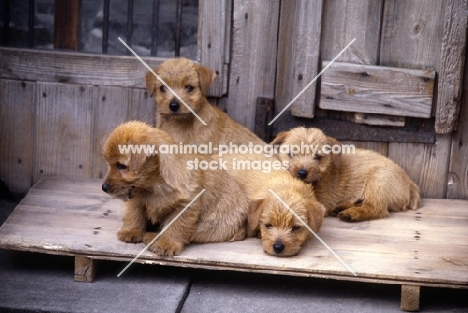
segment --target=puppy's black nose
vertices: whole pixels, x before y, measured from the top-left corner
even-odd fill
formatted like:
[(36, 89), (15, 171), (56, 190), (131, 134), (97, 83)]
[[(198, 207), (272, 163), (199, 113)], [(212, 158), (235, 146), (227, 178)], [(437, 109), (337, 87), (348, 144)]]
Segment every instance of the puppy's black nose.
[(102, 184), (102, 190), (107, 193), (109, 191), (110, 187), (107, 183), (103, 183), (105, 184)]
[(307, 170), (303, 169), (301, 169), (296, 172), (296, 176), (301, 179), (302, 179), (306, 178), (308, 173)]
[(169, 103), (169, 108), (172, 112), (176, 112), (180, 109), (180, 105), (179, 102), (174, 99)]
[(274, 252), (278, 254), (282, 252), (283, 252), (283, 251), (285, 247), (283, 243), (278, 241), (273, 244), (273, 248)]

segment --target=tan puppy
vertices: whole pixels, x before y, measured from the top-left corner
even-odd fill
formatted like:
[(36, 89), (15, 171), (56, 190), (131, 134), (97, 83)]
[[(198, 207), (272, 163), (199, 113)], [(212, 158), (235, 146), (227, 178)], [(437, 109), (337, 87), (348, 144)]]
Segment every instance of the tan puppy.
[(248, 129), (235, 122), (225, 113), (207, 101), (206, 95), (211, 84), (216, 75), (211, 69), (199, 65), (185, 58), (168, 59), (153, 71), (207, 124), (205, 125), (180, 102), (156, 77), (152, 72), (146, 72), (146, 83), (150, 96), (155, 96), (158, 111), (158, 126), (170, 134), (178, 142), (198, 144), (212, 142), (213, 144), (242, 143), (264, 144), (265, 143)]
[[(293, 178), (285, 169), (273, 170), (267, 173), (261, 170), (247, 169), (242, 170), (234, 164), (240, 159), (254, 161), (260, 160), (261, 156), (257, 155), (239, 155), (229, 154), (223, 156), (223, 160), (227, 162), (229, 172), (248, 193), (250, 210), (248, 220), (248, 236), (259, 235), (262, 240), (263, 250), (270, 255), (284, 257), (298, 254), (304, 243), (313, 235), (303, 224), (270, 190), (277, 194), (281, 200), (305, 222), (316, 234), (322, 225), (325, 212), (325, 208), (318, 202), (310, 186)], [(280, 161), (266, 157), (263, 161), (278, 162)]]
[[(336, 215), (344, 221), (354, 222), (382, 218), (388, 216), (389, 212), (404, 211), (409, 209), (416, 210), (420, 204), (420, 196), (418, 187), (399, 166), (389, 159), (369, 150), (355, 149), (355, 153), (325, 153), (336, 144), (342, 147), (334, 138), (328, 137), (319, 129), (299, 127), (286, 132), (281, 132), (272, 143), (291, 147), (301, 147), (301, 143), (311, 146), (307, 153), (289, 154), (283, 153), (279, 155), (280, 159), (289, 161), (289, 171), (295, 177), (312, 184), (317, 198), (326, 207), (328, 215)], [(314, 146), (317, 151), (313, 152)]]
[(106, 192), (125, 201), (127, 208), (121, 229), (118, 233), (118, 238), (125, 242), (138, 242), (143, 241), (147, 244), (155, 238), (156, 233), (145, 233), (147, 223), (160, 224), (162, 228), (174, 219), (199, 193), (202, 189), (206, 189), (190, 207), (148, 248), (160, 255), (170, 255), (179, 254), (187, 243), (194, 242), (198, 243), (240, 240), (245, 239), (248, 208), (246, 194), (226, 171), (206, 170), (188, 170), (186, 165), (196, 157), (210, 161), (210, 157), (194, 156), (179, 154), (153, 154), (121, 151), (122, 145), (153, 145), (157, 151), (165, 145), (175, 144), (173, 138), (163, 131), (141, 122), (134, 121), (120, 125), (111, 132), (104, 144), (103, 155), (110, 167), (101, 189)]

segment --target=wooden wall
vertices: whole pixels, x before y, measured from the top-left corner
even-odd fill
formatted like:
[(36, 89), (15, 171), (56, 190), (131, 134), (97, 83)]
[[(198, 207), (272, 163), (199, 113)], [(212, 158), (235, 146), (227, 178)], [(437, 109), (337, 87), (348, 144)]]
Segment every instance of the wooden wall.
[[(445, 69), (443, 43), (449, 41), (444, 35), (453, 5), (462, 2), (453, 0), (448, 6), (437, 0), (414, 0), (410, 1), (382, 0), (334, 0), (305, 2), (297, 0), (227, 0), (216, 6), (230, 11), (219, 20), (231, 30), (217, 37), (217, 41), (230, 45), (230, 51), (220, 49), (222, 56), (216, 64), (230, 75), (223, 75), (223, 82), (216, 86), (216, 95), (222, 97), (214, 101), (238, 122), (253, 129), (255, 121), (255, 106), (258, 97), (275, 98), (276, 113), (281, 110), (310, 79), (320, 70), (321, 62), (331, 60), (353, 37), (358, 38), (351, 48), (338, 61), (363, 64), (435, 70), (439, 76)], [(87, 177), (101, 177), (106, 169), (100, 153), (103, 138), (117, 123), (132, 119), (141, 119), (154, 124), (154, 104), (145, 91), (143, 78), (146, 71), (134, 57), (112, 57), (63, 53), (51, 54), (49, 52), (0, 48), (0, 176), (14, 194), (20, 198), (43, 175)], [(435, 143), (365, 142), (354, 142), (357, 146), (372, 149), (391, 158), (403, 167), (421, 188), (424, 197), (468, 199), (468, 75), (465, 69), (465, 78), (457, 80), (463, 91), (457, 131), (435, 136)], [(313, 117), (320, 89), (316, 84), (298, 100), (298, 106), (293, 107), (297, 114)], [(162, 60), (147, 58), (149, 65), (155, 68)], [(463, 47), (461, 56), (455, 61), (465, 60), (466, 51)], [(202, 43), (212, 36), (204, 32)], [(202, 55), (206, 62), (212, 59)], [(204, 1), (202, 7), (209, 5)]]
[[(6, 49), (2, 51), (0, 90), (0, 172), (1, 178), (17, 198), (22, 197), (34, 183), (44, 176), (103, 177), (107, 170), (106, 165), (101, 155), (101, 145), (106, 134), (120, 122), (136, 119), (155, 125), (155, 110), (154, 99), (150, 98), (144, 87), (144, 79), (145, 69), (131, 57), (114, 57), (112, 62), (96, 56), (86, 55), (69, 60), (70, 54), (24, 51), (22, 56), (18, 56), (18, 49)], [(51, 64), (61, 64), (61, 74), (51, 70), (46, 74), (43, 69)], [(161, 60), (146, 60), (153, 66), (157, 66)], [(65, 77), (74, 83), (60, 83)]]
[[(438, 121), (438, 109), (447, 96), (440, 96), (442, 89), (450, 94), (450, 100), (461, 108), (458, 118), (458, 131), (442, 134), (436, 134), (433, 143), (402, 143), (390, 140), (379, 142), (354, 142), (357, 146), (374, 150), (392, 159), (406, 170), (410, 176), (420, 187), (424, 198), (468, 198), (468, 153), (466, 139), (468, 135), (467, 82), (462, 85), (466, 50), (466, 2), (456, 0), (445, 3), (435, 0), (400, 1), (396, 0), (379, 1), (369, 0), (334, 0), (305, 2), (297, 0), (281, 1), (280, 9), (270, 4), (270, 16), (280, 15), (278, 37), (262, 36), (255, 48), (257, 52), (277, 41), (277, 49), (269, 49), (270, 55), (259, 57), (261, 62), (277, 61), (275, 82), (271, 75), (264, 75), (253, 84), (245, 86), (242, 93), (237, 93), (228, 103), (228, 112), (238, 121), (252, 128), (251, 109), (238, 110), (231, 107), (236, 104), (243, 108), (252, 108), (256, 104), (249, 92), (254, 91), (257, 96), (274, 97), (277, 114), (319, 72), (321, 61), (330, 61), (355, 37), (357, 42), (337, 60), (343, 62), (405, 68), (435, 70), (438, 76), (438, 84), (434, 94), (433, 114)], [(317, 82), (284, 113), (313, 118), (320, 89)], [(233, 33), (242, 32), (242, 41), (247, 42), (253, 37), (257, 38), (262, 29), (251, 25), (234, 25)], [(250, 64), (237, 69), (231, 76), (230, 84), (250, 78)], [(256, 12), (249, 12), (249, 18), (261, 20), (265, 17), (264, 12), (260, 10)], [(259, 85), (265, 90), (274, 83), (276, 92), (258, 92)], [(243, 46), (233, 44), (233, 55), (243, 52)], [(457, 89), (464, 89), (461, 101)], [(241, 9), (234, 8), (234, 19)], [(448, 64), (447, 58), (451, 58), (453, 64)], [(451, 57), (446, 53), (451, 50)]]

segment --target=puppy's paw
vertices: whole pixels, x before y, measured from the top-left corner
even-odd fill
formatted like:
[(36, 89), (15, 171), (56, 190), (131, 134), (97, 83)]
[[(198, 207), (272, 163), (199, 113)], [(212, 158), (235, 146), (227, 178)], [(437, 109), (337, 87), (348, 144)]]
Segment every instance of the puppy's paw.
[(332, 216), (334, 217), (339, 216), (340, 213), (347, 209), (347, 207), (340, 205), (336, 207), (330, 211), (329, 210), (328, 216)]
[[(170, 256), (179, 255), (183, 251), (184, 245), (181, 243), (174, 241), (168, 240), (164, 237), (159, 238), (153, 243), (149, 246), (149, 250), (154, 252), (160, 256)], [(144, 242), (148, 245), (154, 239), (155, 235), (154, 233), (147, 233), (144, 237)]]
[(340, 219), (347, 222), (355, 222), (359, 221), (357, 218), (356, 214), (354, 214), (348, 210), (340, 212), (337, 215), (339, 219)]
[(138, 230), (120, 230), (117, 234), (118, 239), (121, 241), (131, 243), (135, 243), (142, 242), (143, 240), (144, 233), (142, 231)]

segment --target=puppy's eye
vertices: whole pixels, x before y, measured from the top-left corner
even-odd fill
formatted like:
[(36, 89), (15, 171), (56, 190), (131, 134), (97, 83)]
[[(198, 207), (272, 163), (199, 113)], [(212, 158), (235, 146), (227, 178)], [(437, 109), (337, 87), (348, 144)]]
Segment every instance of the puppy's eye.
[(317, 153), (314, 157), (314, 160), (321, 161), (322, 157), (321, 155), (317, 155)]
[(264, 228), (271, 229), (272, 228), (272, 224), (266, 223), (268, 224), (263, 225), (266, 227)]
[(293, 232), (299, 231), (298, 230), (302, 227), (299, 226), (293, 226), (291, 230)]
[(161, 85), (160, 88), (159, 88), (162, 93), (165, 93), (166, 91), (166, 86), (165, 85)]
[(186, 87), (185, 85), (185, 90), (188, 92), (192, 92), (194, 89), (195, 88), (191, 85), (187, 85)]
[(123, 170), (127, 169), (127, 166), (121, 163), (117, 163), (116, 166), (117, 169), (119, 170)]

